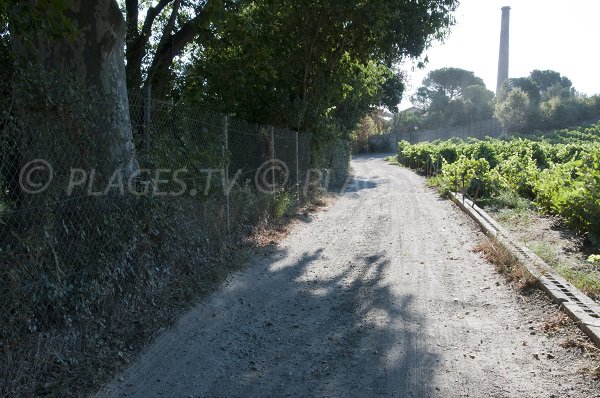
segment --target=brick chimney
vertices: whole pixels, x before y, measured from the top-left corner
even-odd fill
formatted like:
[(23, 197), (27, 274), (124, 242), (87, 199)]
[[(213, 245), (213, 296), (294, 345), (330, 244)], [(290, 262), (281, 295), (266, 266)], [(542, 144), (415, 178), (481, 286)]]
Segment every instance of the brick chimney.
[(501, 8), (502, 12), (501, 29), (500, 40), (499, 55), (498, 68), (497, 83), (496, 94), (498, 94), (503, 82), (508, 78), (509, 62), (509, 31), (510, 11), (510, 7), (506, 6)]

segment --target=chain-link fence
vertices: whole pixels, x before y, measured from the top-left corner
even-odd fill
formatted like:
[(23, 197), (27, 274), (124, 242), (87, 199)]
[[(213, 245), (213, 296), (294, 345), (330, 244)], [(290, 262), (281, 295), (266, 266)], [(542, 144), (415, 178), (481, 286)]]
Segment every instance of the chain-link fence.
[(94, 380), (98, 365), (134, 349), (137, 334), (145, 335), (162, 316), (148, 312), (185, 301), (226, 272), (222, 259), (260, 220), (280, 218), (307, 199), (310, 173), (310, 134), (255, 124), (188, 105), (151, 100), (145, 95), (130, 96), (129, 109), (122, 104), (106, 103), (91, 94), (85, 98), (44, 91), (44, 95), (5, 106), (0, 117), (0, 299), (3, 304), (0, 314), (0, 363), (0, 396), (42, 393), (63, 395), (71, 381), (81, 377)]

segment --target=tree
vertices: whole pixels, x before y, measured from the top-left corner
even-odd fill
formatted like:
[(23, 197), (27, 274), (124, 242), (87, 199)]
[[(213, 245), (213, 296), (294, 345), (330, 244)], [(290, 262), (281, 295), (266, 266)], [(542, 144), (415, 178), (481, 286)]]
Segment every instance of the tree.
[(552, 87), (557, 85), (568, 90), (572, 87), (572, 81), (565, 76), (563, 76), (558, 72), (550, 70), (533, 70), (530, 74), (529, 78), (539, 89), (541, 93), (548, 91)]
[(402, 77), (393, 65), (406, 57), (418, 57), (433, 37), (441, 37), (452, 22), (450, 14), (457, 4), (454, 0), (434, 0), (401, 2), (389, 0), (358, 2), (331, 2), (323, 0), (312, 1), (310, 7), (303, 3), (290, 0), (242, 1), (237, 3), (238, 13), (228, 13), (215, 26), (216, 32), (212, 39), (196, 52), (193, 67), (188, 69), (188, 75), (193, 76), (183, 84), (187, 96), (220, 109), (258, 122), (280, 124), (315, 131), (323, 130), (324, 125), (337, 124), (349, 133), (359, 120), (376, 105), (385, 104), (394, 110), (403, 90)]
[(444, 68), (431, 71), (423, 81), (421, 86), (411, 100), (427, 111), (426, 124), (433, 127), (441, 124), (450, 126), (467, 122), (471, 120), (479, 120), (491, 116), (491, 101), (493, 97), (493, 93), (485, 88), (484, 82), (472, 72), (457, 68)]
[(559, 96), (554, 96), (547, 101), (541, 102), (540, 107), (541, 115), (543, 119), (544, 126), (550, 128), (558, 128), (571, 125), (576, 122), (579, 118), (581, 111), (584, 111), (583, 107), (578, 105), (576, 99), (562, 98)]
[[(212, 34), (210, 25), (213, 18), (225, 11), (224, 0), (199, 0), (195, 1), (169, 0), (161, 0), (156, 3), (134, 0), (125, 0), (126, 22), (127, 29), (126, 42), (126, 54), (127, 64), (126, 69), (127, 83), (130, 90), (136, 90), (144, 87), (151, 86), (155, 97), (163, 96), (170, 86), (172, 80), (171, 69), (175, 58), (183, 54), (187, 46), (195, 40), (201, 43), (207, 40)], [(140, 15), (145, 15), (142, 22)], [(146, 5), (155, 3), (152, 7)]]
[(404, 133), (415, 131), (421, 127), (422, 121), (422, 116), (418, 113), (408, 112), (404, 111), (394, 115), (392, 122), (391, 129), (391, 133), (397, 136)]
[(539, 88), (530, 78), (526, 77), (521, 77), (519, 78), (510, 78), (504, 81), (498, 94), (497, 101), (504, 101), (511, 91), (517, 88), (526, 93), (530, 101), (535, 104), (538, 104), (541, 98), (541, 93)]
[(494, 115), (499, 121), (504, 129), (510, 132), (521, 132), (528, 126), (530, 115), (530, 108), (531, 102), (527, 94), (521, 88), (515, 88), (507, 94), (504, 100), (497, 102)]
[(591, 118), (596, 115), (588, 99), (580, 96), (572, 86), (571, 80), (555, 71), (549, 70), (535, 70), (525, 77), (507, 79), (503, 84), (497, 99), (497, 104), (505, 102), (509, 95), (516, 89), (523, 91), (529, 99), (529, 113), (527, 125), (528, 128), (548, 129), (566, 127), (579, 121)]
[(481, 85), (473, 85), (465, 88), (462, 93), (462, 97), (468, 108), (467, 112), (473, 120), (481, 120), (489, 118), (492, 116), (493, 110), (491, 105), (494, 97), (494, 95), (492, 91), (486, 89), (486, 87)]
[[(19, 119), (23, 122), (22, 131), (26, 136), (22, 140), (29, 143), (21, 148), (22, 162), (32, 158), (46, 158), (53, 146), (48, 144), (47, 139), (53, 139), (55, 145), (61, 142), (72, 144), (74, 150), (92, 163), (101, 175), (108, 176), (116, 169), (122, 169), (127, 176), (137, 168), (132, 140), (124, 62), (125, 24), (122, 14), (115, 0), (99, 0), (89, 7), (83, 7), (78, 0), (66, 0), (58, 2), (22, 2), (10, 10), (10, 32), (15, 63), (25, 77), (30, 79), (25, 87), (18, 85), (13, 94), (20, 105), (18, 111), (23, 113)], [(35, 122), (35, 114), (41, 106), (57, 107), (45, 115), (61, 112), (72, 112), (67, 116), (71, 120), (85, 117), (72, 109), (60, 109), (60, 101), (66, 96), (84, 98), (92, 92), (98, 104), (85, 116), (90, 123), (85, 127), (84, 148), (81, 142), (75, 143), (75, 137), (68, 136), (73, 130), (57, 121), (52, 126), (45, 120)], [(40, 131), (45, 126), (53, 129), (54, 137), (44, 137)], [(39, 90), (41, 97), (33, 98), (32, 88)]]
[(546, 101), (556, 96), (564, 98), (573, 97), (575, 92), (572, 86), (572, 82), (565, 76), (563, 76), (558, 72), (550, 70), (533, 70), (528, 77), (512, 78), (508, 79), (504, 82), (498, 95), (498, 100), (503, 100), (510, 91), (515, 88), (519, 88), (528, 94), (530, 100), (537, 105), (541, 100)]
[(460, 97), (464, 89), (470, 86), (476, 85), (486, 87), (482, 79), (474, 75), (474, 73), (463, 69), (451, 67), (447, 67), (431, 71), (423, 81), (422, 85), (417, 92), (416, 102), (427, 109), (433, 100), (440, 97), (446, 98), (448, 102)]
[[(53, 2), (31, 1), (21, 2), (6, 9), (11, 47), (9, 59), (13, 72), (8, 83), (10, 100), (9, 115), (0, 135), (0, 155), (3, 161), (0, 165), (0, 182), (3, 194), (18, 211), (15, 231), (27, 233), (28, 238), (54, 228), (62, 221), (64, 227), (56, 230), (65, 232), (69, 228), (63, 223), (78, 219), (77, 213), (90, 203), (84, 200), (66, 207), (47, 206), (59, 202), (71, 194), (69, 181), (75, 168), (94, 175), (93, 180), (99, 185), (106, 184), (115, 173), (125, 180), (139, 169), (132, 138), (125, 73), (124, 54), (125, 23), (121, 12), (115, 0), (98, 0), (91, 6), (84, 8), (79, 0), (65, 0)], [(28, 189), (34, 185), (22, 182), (21, 175), (32, 164), (43, 167), (50, 175), (50, 184), (40, 191)], [(27, 181), (42, 185), (49, 180), (47, 174), (42, 172), (29, 175)], [(52, 218), (40, 212), (41, 208), (53, 214)], [(46, 237), (37, 236), (42, 242)]]
[(368, 138), (373, 135), (380, 133), (377, 128), (376, 123), (371, 115), (366, 115), (359, 123), (355, 130), (354, 130), (352, 143), (353, 148), (352, 149), (354, 153), (359, 153), (368, 151)]

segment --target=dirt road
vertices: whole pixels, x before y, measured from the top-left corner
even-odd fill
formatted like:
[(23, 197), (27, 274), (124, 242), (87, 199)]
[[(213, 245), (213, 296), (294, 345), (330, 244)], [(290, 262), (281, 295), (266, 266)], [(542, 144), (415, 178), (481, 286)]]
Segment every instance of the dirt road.
[(547, 337), (539, 328), (554, 312), (554, 308), (540, 297), (521, 297), (473, 248), (484, 237), (472, 222), (453, 205), (425, 186), (424, 179), (405, 169), (386, 164), (381, 157), (361, 157), (353, 161), (355, 180), (337, 201), (311, 221), (294, 227), (293, 232), (279, 245), (277, 253), (252, 261), (244, 272), (235, 275), (229, 283), (183, 317), (176, 327), (164, 333), (124, 374), (107, 386), (98, 396), (165, 397), (366, 397), (370, 396), (417, 397), (600, 397), (600, 386), (580, 369), (594, 365), (593, 361), (560, 346), (561, 337)]

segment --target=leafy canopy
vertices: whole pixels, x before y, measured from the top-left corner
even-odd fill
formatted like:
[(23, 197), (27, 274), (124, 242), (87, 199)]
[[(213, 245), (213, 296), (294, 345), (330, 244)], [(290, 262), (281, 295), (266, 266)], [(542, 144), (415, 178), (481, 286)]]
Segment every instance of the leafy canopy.
[(453, 20), (450, 14), (456, 8), (457, 0), (345, 0), (333, 2), (322, 0), (305, 3), (292, 0), (236, 1), (236, 12), (226, 14), (214, 27), (216, 32), (212, 40), (198, 44), (193, 63), (183, 81), (184, 94), (196, 100), (251, 120), (319, 131), (325, 126), (336, 125), (348, 131), (354, 128), (359, 120), (375, 106), (384, 104), (393, 110), (400, 101), (404, 87), (401, 74), (394, 65), (406, 58), (417, 58), (433, 39), (443, 37)]
[(425, 117), (424, 124), (434, 128), (440, 125), (446, 126), (464, 123), (473, 120), (481, 120), (491, 117), (491, 102), (494, 94), (486, 88), (482, 79), (475, 76), (473, 72), (458, 68), (448, 67), (431, 71), (423, 81), (421, 86), (411, 100), (427, 112)]
[[(573, 87), (571, 80), (555, 71), (549, 70), (533, 70), (528, 77), (510, 78), (503, 83), (496, 102), (496, 113), (504, 127), (518, 131), (540, 129), (544, 130), (569, 126), (581, 121), (592, 119), (600, 115), (597, 96), (588, 98), (577, 93)], [(522, 101), (514, 101), (515, 97), (521, 97), (526, 95), (529, 105), (527, 109), (511, 109), (515, 106), (522, 107)], [(526, 124), (522, 125), (523, 119), (511, 120), (510, 114), (522, 116), (524, 112), (528, 114)], [(510, 96), (517, 89), (520, 93)]]

